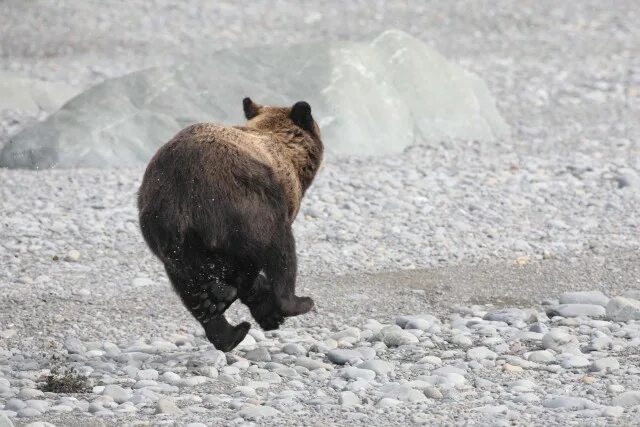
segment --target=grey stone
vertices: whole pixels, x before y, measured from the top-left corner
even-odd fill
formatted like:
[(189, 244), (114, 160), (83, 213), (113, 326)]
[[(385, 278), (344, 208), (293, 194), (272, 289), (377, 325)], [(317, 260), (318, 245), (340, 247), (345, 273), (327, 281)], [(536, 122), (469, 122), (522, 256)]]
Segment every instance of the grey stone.
[(610, 300), (606, 307), (606, 315), (610, 320), (623, 322), (631, 320), (640, 320), (640, 301), (625, 297), (617, 296)]
[(303, 356), (307, 354), (307, 353), (304, 347), (298, 344), (294, 343), (289, 343), (282, 347), (282, 351), (287, 354), (297, 356)]
[(35, 409), (30, 407), (26, 407), (24, 408), (19, 410), (17, 414), (17, 416), (21, 418), (26, 417), (37, 417), (42, 415), (42, 413)]
[(368, 369), (362, 369), (355, 367), (346, 367), (340, 371), (340, 375), (345, 378), (350, 379), (363, 379), (369, 381), (373, 380), (376, 376), (376, 372)]
[(24, 408), (28, 405), (23, 401), (19, 399), (13, 398), (7, 401), (4, 406), (4, 409), (9, 410), (16, 412), (23, 408)]
[(562, 360), (561, 365), (564, 369), (577, 368), (581, 368), (589, 366), (591, 364), (588, 358), (584, 356), (580, 355), (572, 355), (574, 356), (567, 357)]
[(248, 351), (245, 356), (246, 359), (256, 362), (267, 362), (271, 361), (271, 356), (267, 349), (263, 347), (259, 347), (255, 349)]
[(386, 375), (394, 370), (394, 365), (391, 363), (377, 359), (366, 361), (358, 366), (358, 368), (371, 370), (380, 375)]
[(349, 363), (353, 364), (359, 362), (363, 360), (363, 356), (361, 353), (354, 350), (344, 349), (333, 349), (328, 352), (327, 356), (330, 361), (336, 364), (343, 365)]
[(323, 368), (331, 368), (331, 366), (324, 363), (318, 360), (313, 359), (304, 356), (296, 358), (295, 363), (296, 365), (304, 367), (310, 370), (313, 370)]
[(339, 401), (342, 406), (348, 407), (352, 406), (356, 406), (360, 404), (360, 399), (356, 394), (351, 391), (345, 391), (340, 393)]
[(606, 357), (594, 361), (591, 366), (591, 370), (596, 372), (600, 371), (609, 370), (616, 370), (620, 368), (620, 365), (618, 361), (615, 357)]
[(497, 354), (486, 347), (481, 346), (479, 347), (470, 348), (467, 352), (467, 358), (473, 360), (480, 360), (487, 359), (494, 360), (497, 358)]
[(539, 351), (534, 351), (529, 354), (527, 358), (529, 361), (537, 363), (547, 363), (551, 362), (555, 360), (555, 358), (553, 354), (547, 350), (537, 350)]
[(112, 384), (108, 384), (103, 391), (102, 394), (106, 396), (110, 396), (115, 402), (119, 403), (123, 403), (127, 401), (131, 398), (131, 392), (118, 385)]
[(381, 387), (380, 391), (382, 392), (384, 397), (396, 399), (405, 402), (418, 402), (427, 400), (427, 399), (424, 393), (418, 390), (416, 390), (405, 384), (390, 383)]
[(277, 416), (281, 412), (274, 408), (269, 406), (265, 406), (253, 405), (249, 404), (242, 407), (242, 409), (237, 414), (241, 417), (250, 420), (255, 420), (260, 418)]
[(157, 401), (156, 408), (156, 414), (182, 414), (183, 412), (175, 403), (172, 399), (166, 398), (162, 398)]
[(556, 315), (564, 317), (578, 317), (582, 316), (589, 317), (601, 317), (605, 315), (605, 309), (602, 305), (588, 304), (560, 304), (562, 305), (546, 307), (547, 314), (551, 316)]
[(1, 413), (0, 414), (0, 427), (14, 427), (14, 425), (12, 421), (5, 415)]
[[(29, 168), (122, 167), (146, 163), (158, 147), (188, 123), (207, 121), (243, 124), (241, 99), (248, 94), (258, 101), (287, 106), (300, 99), (308, 100), (319, 122), (328, 154), (383, 155), (400, 152), (415, 142), (424, 143), (447, 140), (468, 140), (491, 141), (509, 134), (508, 126), (496, 108), (485, 83), (477, 76), (448, 61), (430, 46), (407, 34), (393, 30), (367, 41), (335, 41), (309, 44), (221, 50), (173, 67), (148, 69), (96, 85), (74, 98), (49, 118), (22, 131), (0, 153), (0, 166)], [(248, 62), (261, 66), (246, 66)]]
[(586, 409), (594, 409), (598, 406), (595, 403), (585, 398), (580, 397), (566, 396), (559, 396), (553, 398), (547, 399), (542, 402), (542, 405), (547, 408), (558, 409), (564, 409), (576, 411)]
[(546, 349), (550, 349), (561, 352), (579, 353), (578, 345), (578, 341), (576, 337), (571, 335), (564, 330), (559, 328), (554, 328), (544, 335), (542, 339), (542, 346)]
[(616, 406), (629, 407), (633, 406), (640, 405), (640, 390), (630, 390), (632, 391), (627, 391), (620, 394), (612, 399), (612, 404)]
[(533, 320), (533, 316), (529, 313), (524, 310), (517, 308), (503, 308), (499, 309), (492, 310), (486, 313), (483, 318), (484, 320), (497, 321), (501, 321), (510, 324), (514, 324), (518, 322), (529, 322)]
[(593, 304), (602, 306), (606, 306), (609, 300), (609, 298), (599, 291), (578, 291), (576, 292), (566, 292), (560, 295), (559, 300), (559, 304)]
[(394, 347), (418, 343), (419, 341), (417, 337), (409, 332), (404, 330), (397, 326), (391, 326), (389, 327), (385, 327), (381, 329), (380, 334), (385, 345), (390, 347)]

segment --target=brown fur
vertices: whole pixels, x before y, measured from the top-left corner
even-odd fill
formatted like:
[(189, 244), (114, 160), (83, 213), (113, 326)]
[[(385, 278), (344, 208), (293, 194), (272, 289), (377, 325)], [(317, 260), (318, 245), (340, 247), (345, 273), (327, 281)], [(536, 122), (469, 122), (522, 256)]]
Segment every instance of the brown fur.
[(142, 233), (151, 249), (164, 263), (171, 281), (187, 306), (203, 325), (210, 340), (220, 349), (230, 350), (246, 335), (248, 324), (231, 327), (223, 317), (224, 310), (238, 297), (249, 306), (254, 317), (264, 329), (277, 328), (286, 316), (301, 314), (313, 307), (312, 299), (294, 296), (296, 261), (291, 225), (299, 209), (301, 199), (311, 183), (321, 163), (323, 151), (319, 130), (312, 117), (309, 105), (301, 101), (290, 108), (259, 106), (247, 98), (243, 103), (248, 122), (244, 127), (228, 127), (206, 123), (189, 126), (160, 148), (149, 164), (140, 189), (138, 201)]

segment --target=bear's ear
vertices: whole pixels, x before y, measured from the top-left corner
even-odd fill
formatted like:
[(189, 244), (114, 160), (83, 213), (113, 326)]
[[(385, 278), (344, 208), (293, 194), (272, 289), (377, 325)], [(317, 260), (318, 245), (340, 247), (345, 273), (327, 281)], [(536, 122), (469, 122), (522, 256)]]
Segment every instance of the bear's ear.
[(309, 131), (313, 131), (313, 118), (311, 114), (311, 107), (307, 102), (301, 101), (294, 104), (291, 110), (290, 117), (294, 123), (304, 129)]
[(243, 108), (245, 115), (246, 119), (249, 120), (255, 117), (259, 114), (261, 106), (253, 102), (249, 97), (245, 97), (243, 100)]

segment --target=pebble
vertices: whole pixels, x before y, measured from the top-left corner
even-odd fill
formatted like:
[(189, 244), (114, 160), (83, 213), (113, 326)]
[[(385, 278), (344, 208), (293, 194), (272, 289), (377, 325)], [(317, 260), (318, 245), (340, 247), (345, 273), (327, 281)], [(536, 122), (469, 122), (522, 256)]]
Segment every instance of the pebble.
[(376, 372), (368, 369), (362, 369), (355, 367), (347, 367), (340, 370), (340, 375), (345, 378), (354, 380), (357, 379), (363, 379), (369, 381), (373, 380), (376, 376)]
[(551, 352), (547, 350), (540, 350), (531, 352), (528, 356), (526, 360), (537, 363), (547, 363), (551, 362), (555, 360), (555, 356)]
[(462, 347), (469, 347), (473, 345), (473, 340), (469, 337), (465, 335), (459, 334), (457, 334), (452, 337), (451, 342), (455, 345)]
[(607, 417), (616, 418), (622, 416), (624, 412), (624, 408), (621, 406), (605, 406), (602, 410), (601, 415)]
[(483, 346), (479, 347), (470, 348), (467, 352), (467, 358), (473, 360), (480, 360), (487, 359), (494, 360), (497, 358), (497, 354), (486, 347)]
[(560, 295), (559, 300), (559, 304), (592, 304), (599, 305), (605, 307), (610, 299), (599, 291), (579, 291), (577, 292), (566, 292)]
[(327, 356), (330, 361), (336, 364), (342, 365), (349, 364), (354, 364), (359, 362), (363, 360), (363, 355), (359, 352), (354, 350), (346, 349), (333, 349), (328, 352)]
[(578, 345), (578, 341), (576, 337), (571, 335), (564, 330), (559, 328), (551, 329), (551, 330), (543, 336), (541, 343), (544, 349), (552, 349), (558, 352), (568, 352), (572, 353), (579, 352)]
[(251, 350), (245, 354), (245, 358), (251, 361), (258, 362), (267, 362), (271, 361), (271, 356), (267, 349), (263, 347), (258, 347), (258, 348)]
[(166, 398), (162, 398), (157, 401), (156, 406), (156, 414), (169, 414), (178, 415), (184, 413), (175, 403), (173, 399)]
[(376, 407), (381, 408), (389, 408), (394, 407), (403, 403), (402, 401), (395, 399), (394, 398), (384, 397), (377, 402)]
[(368, 360), (363, 363), (358, 365), (358, 368), (371, 370), (372, 371), (379, 375), (386, 375), (394, 370), (394, 364), (378, 359), (374, 360)]
[(414, 335), (407, 331), (400, 329), (389, 329), (385, 331), (386, 328), (382, 328), (381, 332), (383, 339), (384, 344), (390, 347), (394, 347), (418, 343), (419, 339)]
[(528, 322), (532, 320), (531, 314), (521, 309), (517, 308), (503, 308), (499, 309), (491, 310), (486, 313), (483, 318), (484, 320), (505, 322), (506, 323), (512, 325), (518, 322)]
[(280, 411), (272, 407), (268, 406), (264, 406), (249, 404), (243, 406), (238, 413), (239, 416), (245, 419), (252, 420), (256, 420), (260, 418), (267, 417), (271, 417), (279, 415)]
[(21, 409), (17, 412), (17, 416), (21, 418), (26, 417), (38, 417), (42, 415), (43, 414), (39, 411), (33, 408), (29, 407), (24, 407), (26, 408)]
[(350, 391), (345, 391), (340, 393), (340, 396), (339, 401), (341, 405), (347, 407), (360, 405), (360, 399), (354, 392)]
[(612, 403), (614, 406), (629, 407), (640, 405), (640, 390), (632, 390), (621, 393), (612, 399)]
[(282, 352), (290, 355), (299, 356), (303, 356), (307, 354), (307, 353), (304, 347), (298, 344), (294, 343), (289, 343), (282, 347)]
[(557, 306), (552, 306), (547, 308), (547, 313), (551, 316), (555, 315), (565, 317), (602, 317), (607, 313), (604, 306), (592, 304), (562, 304)]
[(18, 398), (23, 399), (32, 399), (36, 397), (40, 397), (44, 396), (44, 393), (40, 390), (35, 389), (31, 388), (24, 388), (22, 389), (21, 389), (17, 396)]
[(119, 403), (123, 403), (127, 401), (131, 398), (131, 392), (118, 385), (112, 384), (108, 384), (110, 385), (106, 385), (102, 393), (103, 395), (111, 397), (115, 402)]
[(542, 405), (545, 407), (555, 409), (566, 409), (575, 411), (577, 410), (590, 409), (594, 409), (598, 406), (591, 401), (587, 399), (582, 397), (564, 396), (560, 396), (552, 398), (543, 401)]
[(620, 296), (611, 298), (606, 307), (606, 314), (607, 318), (614, 321), (625, 322), (631, 320), (640, 320), (640, 301)]
[(561, 363), (561, 366), (566, 369), (577, 368), (581, 368), (589, 366), (591, 363), (587, 357), (579, 355), (571, 355), (571, 356), (564, 358)]
[(407, 402), (418, 402), (427, 400), (427, 398), (423, 392), (416, 390), (405, 384), (390, 383), (381, 387), (381, 391), (385, 397), (396, 399), (400, 401)]
[(598, 359), (594, 361), (591, 366), (591, 370), (596, 372), (601, 371), (608, 371), (620, 369), (620, 365), (618, 361), (615, 357), (606, 357), (604, 358)]

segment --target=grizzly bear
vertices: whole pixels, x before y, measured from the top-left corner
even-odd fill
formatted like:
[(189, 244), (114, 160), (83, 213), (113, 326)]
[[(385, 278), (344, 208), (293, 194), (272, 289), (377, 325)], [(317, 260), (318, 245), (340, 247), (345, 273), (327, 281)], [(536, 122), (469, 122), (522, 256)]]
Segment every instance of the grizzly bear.
[(308, 102), (298, 102), (289, 108), (258, 105), (249, 98), (244, 98), (243, 107), (247, 122), (245, 126), (228, 127), (209, 123), (194, 124), (182, 130), (156, 152), (148, 165), (138, 193), (139, 220), (143, 237), (151, 250), (163, 263), (170, 281), (186, 307), (202, 325), (208, 339), (218, 349), (229, 352), (243, 340), (251, 326), (247, 321), (232, 327), (223, 314), (237, 298), (249, 308), (252, 316), (264, 330), (278, 329), (285, 317), (305, 314), (315, 305), (312, 298), (295, 296), (296, 256), (292, 224), (300, 207), (301, 199), (312, 182), (322, 161), (323, 147), (319, 128), (314, 120)]

